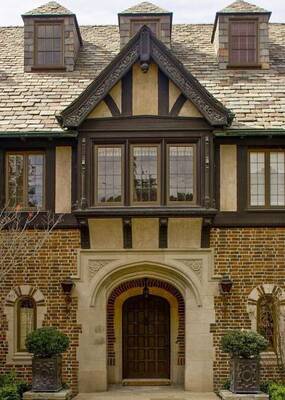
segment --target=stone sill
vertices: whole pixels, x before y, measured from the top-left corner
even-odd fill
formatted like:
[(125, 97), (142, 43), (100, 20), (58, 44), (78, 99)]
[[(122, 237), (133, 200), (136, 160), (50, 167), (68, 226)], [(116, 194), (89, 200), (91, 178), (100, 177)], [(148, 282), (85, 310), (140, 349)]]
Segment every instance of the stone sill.
[(12, 360), (13, 364), (20, 365), (31, 365), (32, 363), (32, 356), (30, 353), (26, 352), (18, 352), (13, 355)]

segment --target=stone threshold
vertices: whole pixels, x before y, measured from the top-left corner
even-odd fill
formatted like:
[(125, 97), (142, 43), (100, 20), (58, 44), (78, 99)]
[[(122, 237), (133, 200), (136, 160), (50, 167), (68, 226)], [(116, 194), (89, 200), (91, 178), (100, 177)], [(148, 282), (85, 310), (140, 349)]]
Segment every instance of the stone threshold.
[(169, 386), (172, 384), (171, 383), (170, 379), (125, 379), (122, 381), (122, 385), (125, 386)]

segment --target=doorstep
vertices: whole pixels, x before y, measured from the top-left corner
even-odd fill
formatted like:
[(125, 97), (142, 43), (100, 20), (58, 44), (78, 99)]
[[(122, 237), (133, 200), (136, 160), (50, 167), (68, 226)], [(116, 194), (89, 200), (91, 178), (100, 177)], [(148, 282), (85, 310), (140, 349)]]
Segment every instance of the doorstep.
[(122, 381), (122, 385), (125, 386), (139, 386), (137, 387), (144, 386), (169, 386), (171, 385), (171, 381), (168, 379), (125, 379)]

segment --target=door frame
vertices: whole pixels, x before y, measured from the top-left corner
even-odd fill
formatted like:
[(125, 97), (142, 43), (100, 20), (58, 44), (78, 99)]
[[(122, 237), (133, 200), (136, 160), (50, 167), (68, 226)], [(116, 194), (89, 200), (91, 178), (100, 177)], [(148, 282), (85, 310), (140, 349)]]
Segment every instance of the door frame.
[(125, 356), (125, 339), (124, 341), (125, 336), (123, 331), (124, 329), (124, 316), (123, 312), (125, 304), (132, 299), (138, 298), (138, 301), (140, 297), (143, 298), (143, 294), (141, 293), (133, 296), (127, 297), (122, 304), (122, 315), (121, 319), (122, 331), (122, 375), (123, 379), (140, 379), (146, 380), (155, 379), (159, 380), (160, 379), (171, 379), (171, 342), (172, 337), (171, 332), (171, 305), (169, 301), (165, 297), (150, 293), (149, 296), (156, 297), (154, 298), (159, 299), (167, 305), (168, 309), (168, 346), (169, 347), (167, 357), (167, 377), (143, 377), (133, 378), (124, 376), (126, 372), (125, 370), (126, 366), (124, 358)]

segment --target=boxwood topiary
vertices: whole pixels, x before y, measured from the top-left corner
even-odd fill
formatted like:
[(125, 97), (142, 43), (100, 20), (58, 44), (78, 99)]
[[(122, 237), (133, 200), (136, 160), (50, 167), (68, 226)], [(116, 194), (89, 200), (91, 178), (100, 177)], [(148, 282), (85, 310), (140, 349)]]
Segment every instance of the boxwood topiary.
[(255, 332), (251, 331), (245, 331), (235, 330), (228, 333), (222, 337), (221, 342), (221, 346), (223, 351), (230, 354), (232, 358), (233, 357), (250, 358), (259, 356), (260, 353), (268, 348), (268, 341), (261, 335)]
[(53, 356), (64, 352), (68, 349), (69, 345), (69, 338), (63, 333), (59, 331), (53, 327), (46, 327), (37, 329), (27, 335), (26, 342), (26, 347), (28, 352), (32, 353), (36, 356), (42, 358), (48, 358)]

